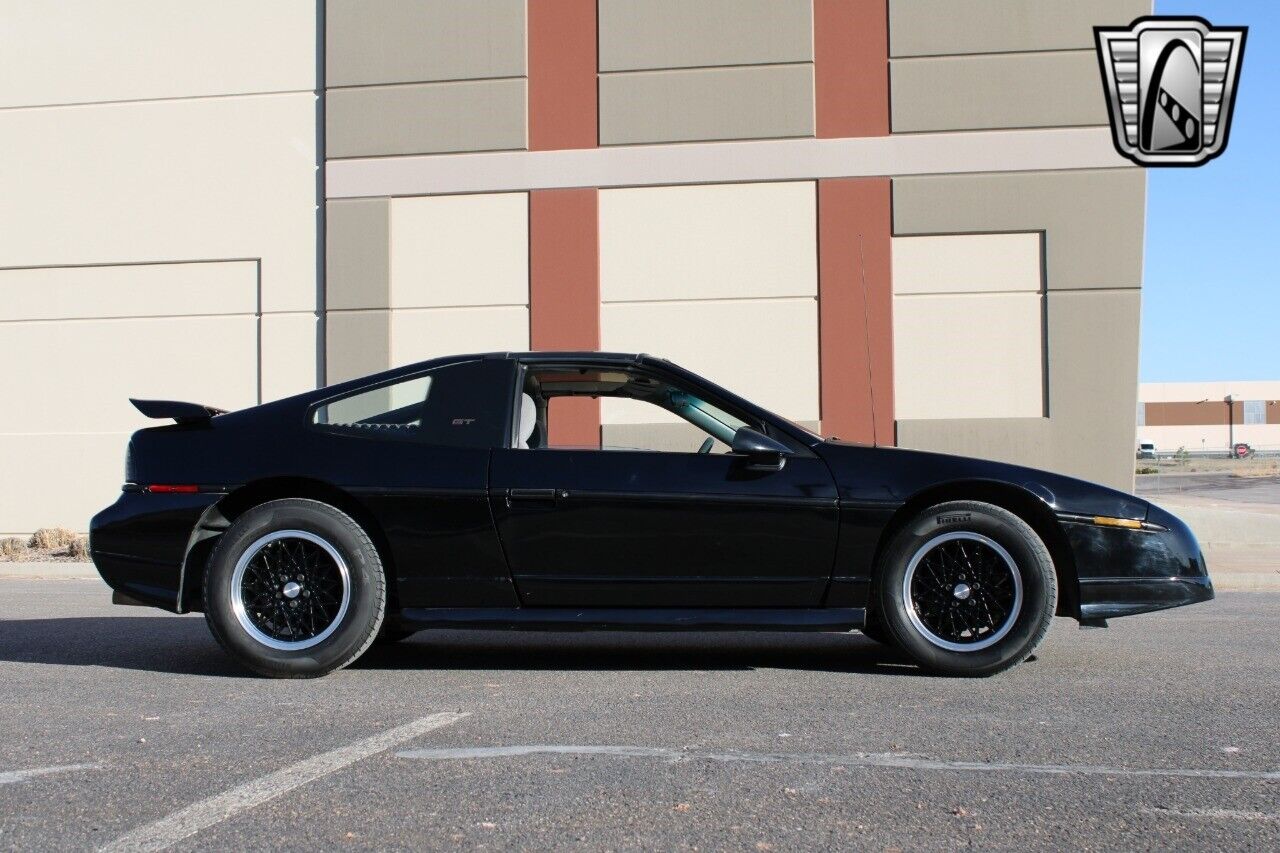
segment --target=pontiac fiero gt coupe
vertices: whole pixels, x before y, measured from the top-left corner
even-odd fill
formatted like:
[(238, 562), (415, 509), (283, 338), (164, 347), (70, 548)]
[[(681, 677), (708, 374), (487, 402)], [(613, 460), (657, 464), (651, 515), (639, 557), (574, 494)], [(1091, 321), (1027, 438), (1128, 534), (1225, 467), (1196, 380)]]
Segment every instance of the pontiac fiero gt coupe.
[[(994, 674), (1029, 657), (1057, 614), (1100, 626), (1106, 619), (1208, 600), (1214, 594), (1197, 541), (1182, 521), (1136, 497), (1069, 477), (989, 461), (825, 439), (667, 361), (645, 355), (559, 352), (470, 355), (436, 359), (229, 414), (193, 403), (135, 400), (143, 414), (177, 422), (138, 431), (130, 439), (122, 495), (92, 520), (90, 553), (118, 603), (151, 605), (175, 612), (203, 611), (214, 636), (243, 666), (273, 677), (316, 677), (351, 663), (376, 641), (393, 641), (425, 628), (862, 631), (937, 673), (974, 676)], [(603, 446), (551, 446), (594, 404), (607, 412)]]

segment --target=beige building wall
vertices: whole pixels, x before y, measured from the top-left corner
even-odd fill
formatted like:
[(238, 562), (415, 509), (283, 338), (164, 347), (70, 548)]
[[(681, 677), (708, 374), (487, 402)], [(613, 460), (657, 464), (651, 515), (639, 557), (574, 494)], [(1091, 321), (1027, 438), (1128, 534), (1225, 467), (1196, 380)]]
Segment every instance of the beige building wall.
[[(816, 188), (812, 181), (606, 190), (600, 193), (601, 349), (664, 356), (795, 420), (815, 423), (819, 419), (816, 240)], [(604, 444), (629, 446), (662, 440), (656, 433), (622, 427), (673, 419), (655, 419), (652, 406), (637, 407), (606, 400), (601, 414)], [(674, 439), (687, 440), (679, 430), (670, 431)]]
[[(1130, 460), (1137, 401), (1138, 338), (1146, 176), (1138, 168), (894, 179), (894, 236), (1043, 232), (1043, 247), (1045, 404), (1042, 417), (1009, 414), (995, 417), (909, 417), (909, 412), (898, 413), (898, 442), (904, 446), (992, 458), (1052, 469), (1130, 490), (1134, 472)], [(941, 329), (932, 350), (946, 350), (965, 333), (957, 329), (947, 336)], [(971, 370), (988, 371), (982, 359), (972, 359)]]
[(454, 353), (529, 349), (528, 193), (507, 193), (329, 201), (328, 206), (328, 287), (327, 369), (329, 382), (341, 381), (396, 366)]
[(702, 140), (813, 136), (814, 132), (812, 0), (652, 0), (643, 4), (621, 0), (600, 0), (598, 5), (599, 59), (599, 142), (606, 145)]
[(895, 413), (900, 420), (1020, 417), (1041, 417), (1044, 413), (1044, 301), (1042, 277), (1041, 233), (1032, 233), (896, 237), (893, 241)]
[(1108, 117), (1100, 90), (1092, 27), (1101, 23), (1125, 25), (1138, 16), (1151, 14), (1151, 0), (1008, 0), (980, 3), (958, 3), (953, 0), (889, 0), (891, 124), (894, 133), (931, 131), (1105, 125)]
[(527, 115), (526, 8), (523, 0), (326, 0), (326, 154), (331, 158), (521, 149), (527, 148)]
[(0, 498), (0, 532), (23, 532), (50, 524), (85, 530), (91, 514), (111, 501), (121, 482), (126, 438), (132, 430), (148, 424), (127, 402), (128, 397), (174, 397), (234, 408), (312, 388), (316, 379), (315, 201), (316, 197), (314, 2), (189, 4), (136, 0), (115, 5), (88, 2), (9, 4), (0, 35), (0, 137), (5, 140), (6, 176), (0, 218), (0, 359), (12, 366), (8, 385), (19, 404), (0, 412), (0, 457), (10, 460)]

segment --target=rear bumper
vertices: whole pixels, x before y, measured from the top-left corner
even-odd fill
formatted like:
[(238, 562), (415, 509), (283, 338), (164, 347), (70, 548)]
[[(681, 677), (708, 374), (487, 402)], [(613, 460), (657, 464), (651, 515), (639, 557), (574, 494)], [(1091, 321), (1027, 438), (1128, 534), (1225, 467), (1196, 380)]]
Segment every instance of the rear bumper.
[(176, 494), (154, 494), (130, 491), (122, 493), (115, 503), (95, 515), (90, 524), (90, 555), (100, 575), (111, 588), (125, 598), (174, 612), (179, 612), (183, 564), (192, 534), (204, 512), (223, 495), (215, 493)]
[(1140, 530), (1101, 526), (1077, 517), (1060, 517), (1075, 559), (1080, 585), (1080, 619), (1091, 620), (1113, 618), (1181, 606), (1211, 600), (1215, 594), (1201, 550), (1193, 533), (1184, 522), (1156, 506), (1150, 506), (1145, 526)]

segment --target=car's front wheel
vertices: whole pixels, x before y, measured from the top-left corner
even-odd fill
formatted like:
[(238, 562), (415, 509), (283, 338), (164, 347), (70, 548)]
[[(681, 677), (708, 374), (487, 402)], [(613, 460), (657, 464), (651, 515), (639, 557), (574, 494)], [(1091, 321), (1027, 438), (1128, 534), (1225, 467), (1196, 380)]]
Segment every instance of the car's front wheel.
[(942, 674), (966, 676), (990, 676), (1026, 659), (1044, 638), (1056, 607), (1056, 576), (1049, 552), (1035, 531), (1020, 517), (996, 505), (972, 501), (955, 501), (932, 506), (909, 521), (892, 539), (877, 573), (876, 596), (877, 617), (899, 647), (923, 667)]
[(236, 659), (251, 670), (272, 677), (299, 678), (316, 677), (344, 667), (361, 655), (377, 637), (386, 607), (385, 581), (379, 554), (366, 533), (349, 515), (327, 504), (307, 499), (288, 499), (266, 502), (244, 513), (221, 537), (206, 568), (203, 587), (206, 619), (215, 638)]

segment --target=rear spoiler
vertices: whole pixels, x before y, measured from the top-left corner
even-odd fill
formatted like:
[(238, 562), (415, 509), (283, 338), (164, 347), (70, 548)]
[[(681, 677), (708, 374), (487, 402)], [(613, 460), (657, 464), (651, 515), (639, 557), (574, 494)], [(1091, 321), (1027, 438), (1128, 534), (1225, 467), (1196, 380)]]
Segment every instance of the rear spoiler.
[(227, 410), (190, 402), (162, 400), (145, 400), (130, 398), (130, 402), (146, 417), (158, 419), (171, 418), (180, 424), (197, 423), (207, 421), (216, 415), (225, 414)]

